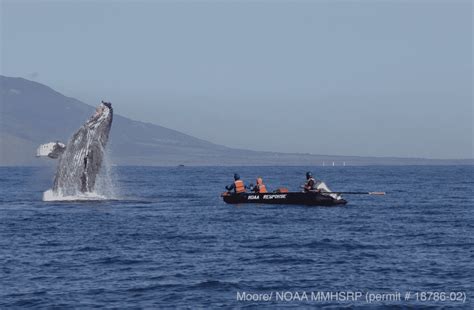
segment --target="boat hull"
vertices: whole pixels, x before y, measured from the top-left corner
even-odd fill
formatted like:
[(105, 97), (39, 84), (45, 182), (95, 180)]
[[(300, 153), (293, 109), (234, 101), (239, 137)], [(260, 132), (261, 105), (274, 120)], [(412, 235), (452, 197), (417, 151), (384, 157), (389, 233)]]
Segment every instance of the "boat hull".
[(324, 194), (316, 192), (302, 193), (304, 192), (290, 192), (286, 193), (243, 193), (239, 194), (231, 193), (226, 193), (222, 195), (224, 202), (231, 204), (255, 203), (264, 204), (275, 204), (298, 205), (321, 206), (333, 206), (344, 205), (348, 202), (342, 198), (338, 200)]

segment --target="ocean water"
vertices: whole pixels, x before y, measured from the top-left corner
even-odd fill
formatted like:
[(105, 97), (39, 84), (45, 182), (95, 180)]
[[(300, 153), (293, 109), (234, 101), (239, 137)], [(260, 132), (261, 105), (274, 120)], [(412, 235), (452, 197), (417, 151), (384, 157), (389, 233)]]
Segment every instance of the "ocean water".
[[(472, 308), (474, 295), (474, 166), (463, 166), (347, 167), (113, 167), (114, 200), (74, 202), (43, 202), (42, 195), (52, 184), (54, 168), (0, 168), (0, 308), (166, 308), (170, 307), (207, 309), (220, 307), (265, 308), (305, 306), (326, 308), (381, 306), (403, 307)], [(344, 196), (350, 203), (341, 207), (318, 207), (267, 205), (225, 205), (219, 196), (237, 171), (248, 184), (261, 175), (270, 189), (282, 186), (295, 190), (302, 184), (306, 170), (312, 170), (317, 178), (325, 180), (331, 189), (339, 191), (387, 191), (387, 196)], [(293, 297), (304, 292), (359, 292), (363, 294), (384, 294), (400, 292), (402, 300), (367, 302), (364, 297), (360, 300), (298, 300)], [(423, 292), (445, 292), (449, 298), (442, 301), (420, 297)], [(237, 300), (243, 294), (272, 294), (270, 301), (261, 300), (261, 295), (246, 295), (251, 300)], [(276, 294), (284, 292), (290, 300), (276, 300)], [(412, 294), (405, 300), (407, 292)]]

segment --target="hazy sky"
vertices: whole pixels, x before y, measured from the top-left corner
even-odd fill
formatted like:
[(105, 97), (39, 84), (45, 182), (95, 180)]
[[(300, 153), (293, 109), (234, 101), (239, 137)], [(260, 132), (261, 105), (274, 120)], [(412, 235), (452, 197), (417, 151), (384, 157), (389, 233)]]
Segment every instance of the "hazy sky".
[(248, 149), (323, 154), (428, 157), (433, 158), (473, 158), (473, 38), (472, 21), (473, 9), (471, 1), (257, 1), (179, 1), (2, 1), (1, 74), (29, 78), (48, 85), (64, 94), (94, 105), (102, 99), (111, 100), (117, 113), (135, 119), (163, 125), (220, 144)]

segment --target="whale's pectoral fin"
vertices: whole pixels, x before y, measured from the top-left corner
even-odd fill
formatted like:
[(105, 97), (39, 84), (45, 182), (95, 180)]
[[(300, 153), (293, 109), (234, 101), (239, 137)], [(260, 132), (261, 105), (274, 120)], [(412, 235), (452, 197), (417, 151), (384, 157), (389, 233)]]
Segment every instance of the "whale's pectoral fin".
[(83, 173), (80, 178), (81, 178), (81, 192), (87, 192), (88, 188), (87, 190), (87, 175), (84, 173)]
[(83, 159), (83, 171), (81, 177), (81, 192), (89, 192), (93, 191), (95, 185), (96, 177), (99, 171), (100, 166), (98, 166), (97, 162), (94, 155), (95, 149), (96, 148), (92, 147)]
[(43, 144), (38, 147), (36, 152), (36, 156), (39, 157), (48, 157), (53, 159), (57, 159), (65, 150), (66, 146), (62, 143), (58, 142), (51, 142), (49, 143)]
[(88, 153), (83, 159), (83, 171), (81, 175), (81, 192), (88, 192), (89, 190), (88, 181), (88, 171), (89, 157), (90, 153)]

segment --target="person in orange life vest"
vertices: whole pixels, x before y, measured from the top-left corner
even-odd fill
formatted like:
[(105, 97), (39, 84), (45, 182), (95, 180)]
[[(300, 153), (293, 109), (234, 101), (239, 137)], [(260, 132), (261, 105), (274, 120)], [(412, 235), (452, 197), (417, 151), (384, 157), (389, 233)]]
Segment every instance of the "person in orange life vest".
[(308, 192), (317, 190), (316, 181), (311, 172), (308, 171), (306, 174), (306, 178), (307, 180), (304, 186), (303, 185), (304, 191), (304, 192)]
[(236, 193), (243, 193), (246, 191), (246, 187), (243, 181), (241, 180), (240, 179), (240, 175), (238, 174), (234, 174), (234, 183), (228, 186), (226, 186), (226, 188), (229, 192), (233, 190)]
[(256, 181), (256, 185), (251, 189), (256, 193), (267, 193), (267, 191), (266, 187), (263, 183), (263, 180), (260, 176)]

